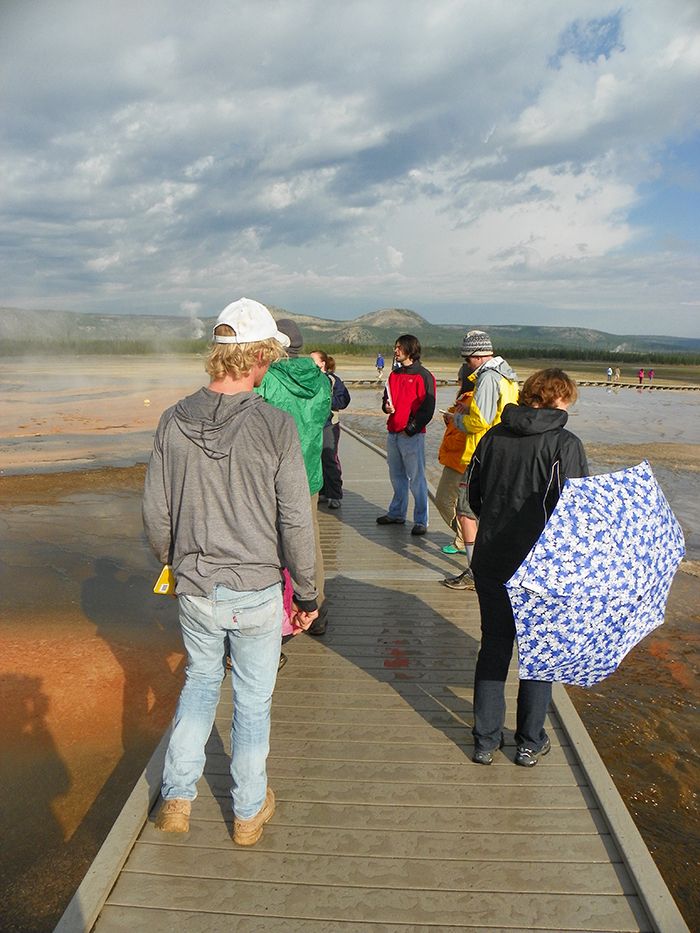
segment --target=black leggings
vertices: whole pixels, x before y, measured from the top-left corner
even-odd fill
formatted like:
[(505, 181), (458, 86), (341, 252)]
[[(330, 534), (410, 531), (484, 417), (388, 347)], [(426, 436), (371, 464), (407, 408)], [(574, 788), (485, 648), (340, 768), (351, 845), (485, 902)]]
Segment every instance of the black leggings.
[(329, 499), (341, 500), (343, 495), (341, 466), (337, 454), (340, 432), (340, 425), (329, 423), (324, 426), (323, 435), (322, 461), (323, 483), (321, 494)]

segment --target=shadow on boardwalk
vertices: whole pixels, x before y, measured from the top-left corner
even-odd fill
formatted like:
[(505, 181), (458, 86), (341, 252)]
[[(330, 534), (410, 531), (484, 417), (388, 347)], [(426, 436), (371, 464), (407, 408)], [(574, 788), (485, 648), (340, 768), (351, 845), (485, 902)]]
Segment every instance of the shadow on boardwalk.
[[(298, 758), (309, 757), (305, 778), (314, 781), (313, 760), (319, 756), (342, 763), (350, 763), (375, 758), (413, 761), (445, 760), (444, 746), (435, 742), (435, 732), (441, 733), (457, 752), (446, 756), (456, 764), (470, 761), (472, 714), (471, 692), (477, 647), (476, 641), (415, 594), (415, 583), (404, 592), (338, 576), (329, 587), (331, 625), (322, 640), (302, 635), (286, 646), (290, 659), (278, 678), (273, 706), (272, 759), (280, 752)], [(230, 751), (228, 686), (207, 749), (209, 763), (219, 756), (222, 767), (208, 768), (205, 778), (227, 824), (231, 823), (230, 784), (228, 774), (221, 778)], [(445, 590), (457, 613), (465, 595)], [(428, 729), (417, 734), (416, 713)], [(389, 689), (396, 693), (397, 703), (386, 702)], [(387, 728), (386, 718), (397, 720)], [(275, 784), (273, 766), (270, 783)]]

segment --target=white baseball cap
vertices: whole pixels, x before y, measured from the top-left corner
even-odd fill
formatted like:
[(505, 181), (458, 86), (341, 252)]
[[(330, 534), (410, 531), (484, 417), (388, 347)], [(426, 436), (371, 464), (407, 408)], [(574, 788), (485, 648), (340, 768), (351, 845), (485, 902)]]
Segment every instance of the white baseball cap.
[(243, 344), (271, 339), (276, 339), (284, 348), (289, 347), (290, 341), (289, 337), (277, 329), (276, 323), (268, 308), (256, 301), (243, 297), (226, 306), (218, 317), (214, 329), (221, 324), (225, 324), (231, 327), (235, 332), (235, 336), (222, 336), (214, 334), (213, 338), (215, 343), (226, 344)]

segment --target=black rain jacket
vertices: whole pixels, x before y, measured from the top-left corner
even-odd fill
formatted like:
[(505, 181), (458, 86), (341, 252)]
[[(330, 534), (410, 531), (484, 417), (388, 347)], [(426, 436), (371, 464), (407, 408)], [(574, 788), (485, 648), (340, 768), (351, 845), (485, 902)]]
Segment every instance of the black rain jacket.
[(504, 407), (501, 423), (490, 429), (479, 442), (466, 475), (469, 503), (479, 522), (471, 566), (474, 574), (505, 582), (511, 577), (536, 542), (555, 506), (566, 478), (587, 476), (589, 471), (584, 448), (578, 437), (563, 428), (569, 418), (566, 411), (509, 404)]

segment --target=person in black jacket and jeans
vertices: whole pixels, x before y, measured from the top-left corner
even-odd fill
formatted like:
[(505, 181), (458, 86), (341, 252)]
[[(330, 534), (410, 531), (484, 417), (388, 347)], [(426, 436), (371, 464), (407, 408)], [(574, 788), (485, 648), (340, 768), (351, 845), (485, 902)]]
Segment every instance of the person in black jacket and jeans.
[[(560, 368), (537, 371), (524, 382), (518, 405), (509, 404), (504, 407), (501, 423), (489, 430), (479, 442), (460, 492), (479, 519), (472, 564), (481, 617), (481, 643), (476, 665), (474, 689), (474, 762), (490, 766), (495, 749), (502, 746), (505, 715), (505, 685), (515, 637), (515, 624), (506, 584), (536, 542), (558, 500), (564, 478), (588, 476), (587, 458), (580, 440), (566, 429), (568, 407), (577, 399), (577, 386)], [(551, 682), (521, 680), (517, 699), (516, 764), (531, 767), (550, 750), (550, 741), (543, 727), (551, 696)]]

